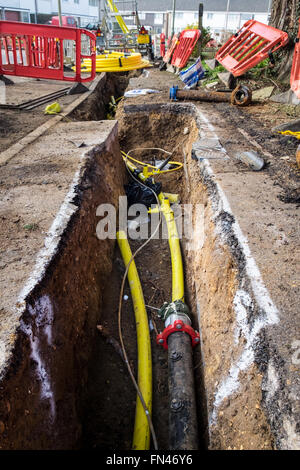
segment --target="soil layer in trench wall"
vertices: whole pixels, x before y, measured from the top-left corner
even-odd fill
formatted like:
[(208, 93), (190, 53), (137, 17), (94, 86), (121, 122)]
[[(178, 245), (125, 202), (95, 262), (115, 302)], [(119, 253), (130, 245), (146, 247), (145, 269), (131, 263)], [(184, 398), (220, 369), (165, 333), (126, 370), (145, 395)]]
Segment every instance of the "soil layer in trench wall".
[[(68, 449), (76, 447), (81, 437), (82, 407), (86, 391), (88, 368), (93, 340), (97, 332), (96, 327), (101, 318), (102, 299), (103, 291), (112, 268), (114, 240), (99, 240), (96, 235), (97, 218), (96, 211), (100, 204), (109, 203), (118, 208), (118, 197), (123, 193), (124, 169), (121, 160), (117, 135), (117, 122), (109, 121), (106, 125), (107, 130), (104, 138), (84, 151), (68, 194), (49, 230), (44, 247), (37, 255), (36, 264), (23, 291), (26, 295), (19, 325), (15, 323), (14, 345), (10, 356), (3, 369), (0, 392), (1, 423), (0, 448), (5, 449)], [(80, 127), (82, 132), (93, 125), (97, 127), (99, 123), (66, 124), (70, 136), (73, 127)], [(97, 142), (97, 130), (93, 142)]]

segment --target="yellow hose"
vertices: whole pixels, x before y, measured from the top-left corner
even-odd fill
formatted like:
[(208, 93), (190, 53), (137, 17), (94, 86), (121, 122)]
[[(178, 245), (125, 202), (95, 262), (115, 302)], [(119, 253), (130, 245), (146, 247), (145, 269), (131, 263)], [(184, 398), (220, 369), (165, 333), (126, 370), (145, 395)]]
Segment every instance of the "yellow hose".
[[(163, 213), (166, 221), (168, 232), (168, 239), (170, 251), (172, 267), (172, 301), (179, 300), (184, 301), (184, 276), (182, 258), (179, 238), (175, 219), (174, 218), (174, 213), (170, 206), (170, 200), (164, 193), (160, 193), (158, 196), (161, 206), (161, 210)], [(137, 167), (130, 161), (124, 158), (125, 153), (122, 151), (124, 160), (129, 169), (133, 172)], [(145, 182), (146, 178), (141, 172), (138, 176), (140, 180)]]
[[(138, 359), (138, 385), (146, 405), (151, 416), (152, 408), (152, 370), (151, 347), (148, 319), (144, 301), (142, 289), (134, 260), (130, 264), (128, 272), (128, 280), (131, 292), (135, 314), (137, 335)], [(138, 450), (149, 450), (150, 446), (150, 430), (146, 414), (138, 395), (137, 397), (135, 419), (133, 442), (133, 449)], [(125, 232), (119, 231), (117, 235), (118, 244), (122, 255), (125, 266), (127, 266), (132, 257), (131, 251)]]
[(168, 161), (169, 165), (176, 165), (176, 167), (171, 169), (164, 170), (160, 170), (155, 166), (138, 160), (127, 154), (123, 151), (121, 151), (122, 157), (125, 162), (129, 162), (127, 161), (130, 160), (141, 165), (142, 166), (149, 168), (150, 168), (154, 171), (151, 174), (151, 176), (173, 172), (178, 170), (182, 168), (183, 166), (184, 165), (180, 162), (174, 161)]
[(170, 206), (170, 202), (168, 198), (166, 198), (164, 194), (160, 193), (158, 197), (161, 204), (161, 209), (165, 218), (167, 226), (168, 232), (168, 239), (171, 257), (172, 269), (172, 301), (179, 300), (184, 301), (184, 278), (182, 258), (179, 238), (176, 223), (174, 217), (174, 213)]
[[(96, 72), (100, 73), (103, 72), (123, 72), (142, 68), (151, 67), (149, 61), (143, 59), (140, 53), (130, 53), (130, 55), (119, 52), (112, 52), (110, 53), (102, 54), (96, 56)], [(91, 59), (85, 58), (81, 65), (81, 71), (87, 72), (91, 72)], [(76, 70), (76, 66), (71, 69)]]

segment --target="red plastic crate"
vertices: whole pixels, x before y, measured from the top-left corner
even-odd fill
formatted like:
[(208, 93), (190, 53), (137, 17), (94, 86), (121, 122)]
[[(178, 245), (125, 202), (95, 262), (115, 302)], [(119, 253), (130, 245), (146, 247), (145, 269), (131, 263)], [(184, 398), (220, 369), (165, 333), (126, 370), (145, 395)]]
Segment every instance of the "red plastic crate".
[(161, 33), (160, 36), (160, 56), (163, 57), (165, 56), (166, 49), (165, 45), (166, 41), (166, 38), (164, 33)]
[(172, 39), (169, 47), (166, 53), (163, 58), (163, 60), (165, 63), (169, 63), (176, 48), (178, 41), (178, 35), (176, 34), (175, 33)]
[(287, 33), (254, 20), (250, 20), (244, 24), (242, 28), (225, 43), (219, 50), (216, 55), (216, 60), (235, 76), (240, 76), (269, 56), (269, 53), (273, 52), (287, 44), (289, 39)]

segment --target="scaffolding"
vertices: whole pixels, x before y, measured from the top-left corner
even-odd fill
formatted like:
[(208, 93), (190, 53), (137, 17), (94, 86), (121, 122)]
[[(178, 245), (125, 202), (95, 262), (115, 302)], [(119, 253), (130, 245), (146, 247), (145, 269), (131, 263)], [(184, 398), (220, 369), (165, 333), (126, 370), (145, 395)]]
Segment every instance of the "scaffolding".
[[(104, 16), (102, 25), (103, 25), (105, 32), (105, 46), (107, 50), (116, 50), (139, 49), (137, 38), (139, 33), (140, 25), (137, 8), (137, 1), (131, 0), (119, 0), (121, 1), (106, 0), (104, 3)], [(131, 28), (125, 23), (124, 18), (129, 18), (132, 23)]]

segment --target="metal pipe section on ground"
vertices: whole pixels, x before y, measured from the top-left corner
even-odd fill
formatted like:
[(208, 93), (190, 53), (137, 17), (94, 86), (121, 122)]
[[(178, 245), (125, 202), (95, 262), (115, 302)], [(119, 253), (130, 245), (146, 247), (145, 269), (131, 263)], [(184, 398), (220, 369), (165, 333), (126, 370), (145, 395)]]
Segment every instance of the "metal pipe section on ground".
[(243, 85), (239, 85), (230, 93), (214, 91), (207, 91), (202, 89), (192, 90), (179, 90), (177, 86), (173, 86), (170, 90), (170, 99), (174, 101), (181, 100), (193, 101), (214, 102), (227, 102), (237, 106), (246, 106), (250, 104), (252, 99), (252, 94), (250, 89)]

